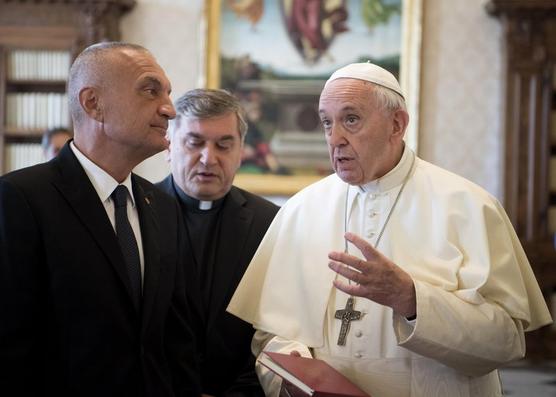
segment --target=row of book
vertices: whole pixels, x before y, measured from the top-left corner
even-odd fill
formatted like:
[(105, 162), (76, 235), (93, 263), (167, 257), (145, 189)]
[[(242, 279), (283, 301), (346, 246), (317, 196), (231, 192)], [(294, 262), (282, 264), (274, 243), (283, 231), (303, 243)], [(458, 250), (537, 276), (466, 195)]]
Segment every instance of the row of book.
[(67, 80), (71, 59), (70, 53), (65, 51), (40, 51), (18, 50), (14, 50), (8, 53), (7, 66), (7, 78), (14, 81), (21, 80), (34, 80), (57, 81), (62, 81)]
[(68, 102), (66, 94), (54, 93), (11, 93), (6, 95), (6, 128), (18, 130), (25, 129), (43, 129), (57, 127), (67, 127), (69, 123)]
[(8, 172), (33, 165), (44, 161), (44, 154), (41, 145), (37, 143), (12, 143), (6, 145), (4, 149), (4, 171)]

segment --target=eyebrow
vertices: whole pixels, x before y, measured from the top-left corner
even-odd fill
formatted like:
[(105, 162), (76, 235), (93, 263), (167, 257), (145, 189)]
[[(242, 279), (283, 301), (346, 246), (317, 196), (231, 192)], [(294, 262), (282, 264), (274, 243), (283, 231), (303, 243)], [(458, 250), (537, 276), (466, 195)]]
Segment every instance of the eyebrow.
[[(141, 88), (151, 85), (158, 90), (162, 90), (162, 86), (163, 86), (162, 82), (157, 78), (152, 76), (146, 76), (143, 80), (140, 85)], [(171, 86), (168, 90), (168, 94), (170, 94), (172, 90), (171, 91)]]
[(231, 135), (226, 135), (222, 137), (218, 140), (220, 141), (235, 140), (236, 138), (235, 136)]
[(185, 134), (185, 138), (190, 137), (202, 139), (204, 139), (202, 135), (195, 132), (189, 131)]
[[(201, 134), (196, 132), (190, 131), (186, 133), (186, 137), (191, 137), (201, 139), (207, 140), (205, 139), (208, 139)], [(232, 140), (236, 139), (234, 135), (232, 134), (228, 134), (230, 135), (225, 135), (219, 138), (218, 141)]]

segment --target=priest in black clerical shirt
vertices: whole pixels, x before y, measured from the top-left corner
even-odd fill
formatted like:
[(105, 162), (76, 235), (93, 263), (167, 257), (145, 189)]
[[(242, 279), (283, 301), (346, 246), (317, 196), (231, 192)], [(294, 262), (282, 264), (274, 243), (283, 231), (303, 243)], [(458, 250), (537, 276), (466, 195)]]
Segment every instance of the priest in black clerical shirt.
[(193, 254), (195, 266), (187, 269), (190, 298), (195, 308), (196, 330), (201, 361), (201, 373), (203, 393), (210, 396), (264, 396), (254, 370), (254, 358), (249, 348), (254, 330), (251, 325), (226, 312), (227, 305), (268, 227), (279, 209), (267, 200), (231, 185), (241, 162), (241, 154), (247, 127), (244, 111), (236, 98), (224, 90), (195, 89), (188, 92), (175, 102), (177, 115), (170, 125), (168, 135), (170, 142), (168, 154), (172, 174), (157, 185), (164, 190), (177, 198), (182, 207), (189, 245)]

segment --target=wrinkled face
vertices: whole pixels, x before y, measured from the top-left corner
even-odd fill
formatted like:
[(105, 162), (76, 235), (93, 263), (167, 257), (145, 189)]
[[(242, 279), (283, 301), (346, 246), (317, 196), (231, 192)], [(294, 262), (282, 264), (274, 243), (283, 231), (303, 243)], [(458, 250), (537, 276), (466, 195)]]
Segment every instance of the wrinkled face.
[(133, 156), (138, 156), (146, 158), (167, 148), (168, 144), (166, 133), (169, 119), (175, 118), (175, 110), (169, 96), (171, 91), (170, 83), (164, 72), (149, 53), (127, 50), (122, 50), (110, 57), (110, 68), (106, 74), (106, 85), (101, 91), (99, 99), (102, 110), (104, 138), (117, 145), (133, 152)]
[(51, 136), (49, 144), (45, 151), (45, 158), (47, 161), (57, 156), (59, 152), (64, 145), (72, 137), (65, 133), (60, 132), (55, 134)]
[(182, 118), (173, 132), (169, 150), (169, 159), (174, 180), (183, 191), (190, 196), (200, 200), (211, 201), (223, 197), (231, 188), (235, 174), (241, 163), (242, 144), (238, 127), (238, 121), (235, 113), (229, 113), (225, 115), (206, 119)]
[(372, 93), (372, 84), (361, 80), (341, 78), (330, 82), (322, 92), (319, 103), (319, 112), (329, 150), (330, 157), (334, 171), (345, 182), (354, 185), (361, 185), (383, 176), (397, 164), (403, 145), (402, 139), (407, 123), (407, 113), (401, 110), (393, 112), (381, 109)]

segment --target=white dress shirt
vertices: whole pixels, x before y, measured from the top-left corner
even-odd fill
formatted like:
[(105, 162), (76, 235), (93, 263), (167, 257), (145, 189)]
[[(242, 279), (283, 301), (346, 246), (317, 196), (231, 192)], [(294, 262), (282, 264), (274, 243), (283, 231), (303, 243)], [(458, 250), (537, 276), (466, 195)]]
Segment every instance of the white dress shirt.
[[(116, 180), (105, 171), (85, 156), (75, 145), (72, 140), (70, 147), (89, 178), (105, 209), (108, 217), (115, 232), (115, 208), (111, 195), (115, 189), (120, 184)], [(144, 258), (142, 240), (139, 218), (132, 189), (131, 175), (130, 173), (121, 184), (125, 186), (130, 194), (128, 195), (127, 215), (134, 234), (136, 239), (140, 257), (141, 279), (143, 284), (144, 272)]]

